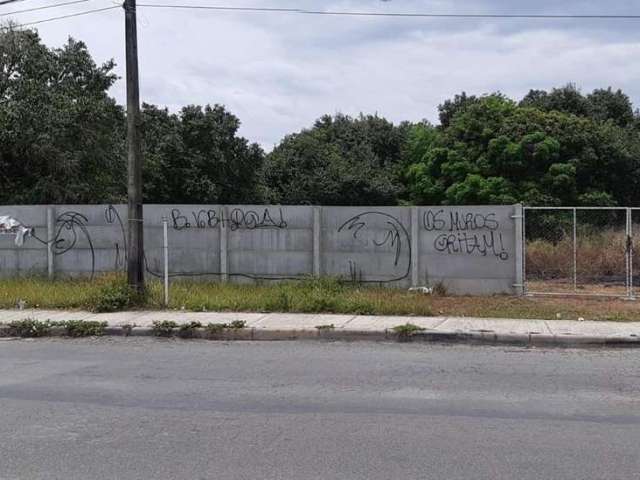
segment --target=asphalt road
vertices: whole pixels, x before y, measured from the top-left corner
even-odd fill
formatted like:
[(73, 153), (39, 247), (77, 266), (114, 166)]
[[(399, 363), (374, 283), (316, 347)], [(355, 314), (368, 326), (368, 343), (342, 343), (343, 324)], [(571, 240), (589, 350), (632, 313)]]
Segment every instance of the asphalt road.
[(640, 478), (640, 350), (557, 350), (361, 343), (237, 343), (114, 338), (97, 340), (0, 341), (0, 479), (252, 479), (370, 479), (492, 479), (631, 479)]

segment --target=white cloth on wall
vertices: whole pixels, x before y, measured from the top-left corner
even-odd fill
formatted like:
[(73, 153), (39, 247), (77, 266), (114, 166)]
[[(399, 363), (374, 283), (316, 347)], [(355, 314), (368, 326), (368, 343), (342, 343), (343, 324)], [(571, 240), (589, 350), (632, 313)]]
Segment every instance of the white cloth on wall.
[(24, 239), (33, 233), (33, 228), (29, 228), (21, 224), (19, 221), (12, 217), (8, 216), (0, 216), (0, 234), (15, 234), (15, 244), (20, 247), (24, 244)]

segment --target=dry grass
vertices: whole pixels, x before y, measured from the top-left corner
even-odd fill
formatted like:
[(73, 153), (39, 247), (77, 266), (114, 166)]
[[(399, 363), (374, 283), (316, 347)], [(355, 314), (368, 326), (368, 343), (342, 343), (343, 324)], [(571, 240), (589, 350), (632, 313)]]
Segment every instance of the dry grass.
[[(640, 302), (583, 298), (520, 298), (508, 296), (473, 297), (432, 296), (389, 288), (358, 287), (341, 284), (334, 279), (259, 285), (242, 285), (215, 283), (174, 282), (171, 287), (171, 308), (195, 311), (232, 311), (334, 313), (421, 316), (461, 316), (538, 319), (574, 319), (628, 321), (640, 321)], [(25, 301), (27, 307), (62, 309), (94, 309), (103, 299), (104, 291), (111, 291), (114, 283), (122, 280), (106, 277), (93, 282), (81, 281), (49, 281), (37, 278), (0, 280), (0, 308), (14, 308), (18, 300)], [(163, 290), (161, 283), (153, 282), (149, 284), (147, 299), (137, 308), (162, 309)]]
[[(577, 244), (577, 266), (579, 276), (586, 279), (624, 278), (625, 272), (625, 257), (627, 237), (624, 231), (614, 230), (608, 230), (596, 233), (578, 235)], [(566, 237), (559, 241), (553, 242), (539, 239), (527, 242), (526, 251), (526, 264), (528, 278), (549, 280), (573, 277), (573, 241), (571, 237)], [(636, 268), (640, 267), (640, 251), (635, 259)]]

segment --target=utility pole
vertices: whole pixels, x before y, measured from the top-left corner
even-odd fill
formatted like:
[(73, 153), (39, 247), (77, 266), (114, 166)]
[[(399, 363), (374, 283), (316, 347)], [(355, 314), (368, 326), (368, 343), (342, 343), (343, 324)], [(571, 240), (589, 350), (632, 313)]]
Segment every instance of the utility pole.
[(129, 285), (138, 292), (142, 292), (144, 287), (143, 197), (142, 192), (142, 155), (140, 143), (140, 108), (137, 35), (136, 12), (136, 0), (124, 0), (125, 20), (126, 50), (127, 113), (128, 175), (128, 263), (127, 268)]

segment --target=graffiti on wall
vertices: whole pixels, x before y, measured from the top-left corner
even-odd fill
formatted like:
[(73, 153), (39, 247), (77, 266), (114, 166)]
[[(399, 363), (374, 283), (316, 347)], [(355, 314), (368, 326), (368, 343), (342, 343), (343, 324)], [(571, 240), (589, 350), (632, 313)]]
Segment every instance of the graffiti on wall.
[(366, 211), (348, 219), (337, 229), (338, 233), (346, 233), (364, 252), (369, 251), (375, 253), (387, 250), (392, 254), (388, 259), (385, 271), (392, 273), (384, 277), (379, 277), (369, 268), (365, 271), (353, 260), (348, 260), (349, 277), (353, 283), (370, 282), (381, 283), (399, 281), (409, 276), (411, 267), (411, 243), (408, 231), (399, 219), (387, 213), (376, 211)]
[[(274, 229), (279, 230), (286, 229), (288, 225), (281, 208), (275, 209), (266, 207), (266, 208), (253, 209), (235, 208), (228, 212), (223, 208), (219, 210), (211, 209), (201, 209), (183, 213), (178, 207), (171, 210), (170, 219), (172, 228), (177, 231), (196, 229), (227, 229), (232, 232), (240, 230)], [(219, 270), (208, 270), (204, 271), (181, 271), (168, 273), (170, 278), (182, 277), (203, 277), (210, 276), (219, 277), (224, 276), (245, 278), (253, 280), (298, 280), (305, 277), (304, 275), (295, 276), (281, 275), (265, 275), (235, 272), (228, 272), (224, 273)], [(151, 269), (145, 256), (146, 271), (151, 275), (158, 278), (164, 277), (161, 271)]]
[(234, 208), (231, 212), (227, 214), (224, 209), (219, 212), (213, 209), (193, 211), (183, 214), (177, 207), (171, 211), (172, 226), (176, 230), (182, 230), (194, 228), (204, 229), (207, 228), (227, 228), (233, 231), (240, 229), (254, 230), (255, 229), (267, 229), (271, 228), (280, 229), (284, 229), (288, 227), (286, 222), (281, 208), (277, 212), (273, 212), (268, 208), (259, 211), (253, 210), (245, 210), (241, 208)]
[[(413, 254), (410, 233), (399, 216), (376, 210), (364, 210), (356, 215), (343, 217), (331, 228), (330, 237), (338, 240), (338, 252), (351, 252), (329, 267), (328, 274), (341, 274), (355, 283), (388, 283), (402, 281), (410, 276)], [(96, 242), (90, 237), (97, 227), (112, 227), (116, 239), (99, 244), (99, 263), (101, 270), (113, 258), (110, 270), (120, 271), (126, 268), (128, 252), (126, 224), (119, 215), (118, 208), (108, 204), (104, 210), (104, 221), (90, 227), (88, 217), (77, 211), (65, 211), (54, 219), (55, 227), (48, 238), (41, 238), (33, 228), (23, 224), (18, 220), (0, 222), (0, 232), (16, 235), (23, 230), (25, 240), (30, 238), (48, 247), (55, 256), (62, 256), (76, 249), (76, 257), (93, 279), (96, 272)], [(505, 229), (497, 213), (460, 208), (450, 209), (421, 209), (419, 225), (423, 232), (429, 232), (428, 238), (435, 252), (444, 255), (462, 255), (486, 257), (508, 262), (510, 245), (503, 237)], [(185, 233), (217, 229), (220, 233), (224, 229), (242, 235), (243, 231), (264, 230), (284, 231), (290, 227), (282, 207), (254, 207), (189, 210), (168, 207), (166, 212), (170, 227), (180, 237)], [(191, 260), (171, 271), (169, 277), (238, 277), (256, 280), (297, 280), (308, 277), (309, 272), (291, 275), (263, 274), (256, 272), (220, 272), (218, 250), (210, 256), (211, 244), (206, 243), (207, 260), (200, 263)], [(144, 256), (147, 274), (159, 278), (163, 277), (161, 255)], [(281, 250), (287, 247), (289, 238), (277, 236)], [(261, 251), (251, 253), (261, 259), (268, 259), (269, 252)], [(332, 244), (322, 248), (332, 256)], [(309, 269), (309, 263), (301, 263), (301, 270)], [(179, 240), (175, 245), (183, 249), (186, 244)], [(150, 227), (161, 228), (157, 223)]]
[(105, 222), (109, 225), (117, 225), (121, 235), (122, 243), (115, 242), (114, 246), (115, 250), (115, 270), (125, 269), (126, 267), (128, 257), (127, 238), (127, 233), (125, 229), (124, 224), (116, 208), (112, 205), (108, 205), (104, 213)]
[(487, 256), (493, 256), (500, 260), (505, 261), (509, 260), (509, 254), (506, 250), (502, 232), (497, 231), (501, 228), (499, 222), (496, 218), (496, 213), (485, 213), (451, 210), (446, 212), (444, 209), (436, 210), (429, 209), (424, 212), (422, 218), (423, 227), (426, 231), (438, 233), (434, 241), (434, 249), (438, 252), (452, 255), (457, 254)]
[[(50, 239), (44, 238), (36, 233), (36, 229), (24, 225), (19, 221), (14, 219), (12, 223), (5, 222), (2, 233), (16, 234), (16, 245), (21, 246), (24, 237), (31, 237), (37, 242), (47, 247), (51, 246), (51, 252), (55, 257), (64, 255), (73, 250), (80, 250), (85, 251), (90, 260), (90, 279), (94, 278), (96, 270), (96, 254), (93, 241), (89, 230), (89, 219), (81, 213), (74, 211), (67, 211), (62, 213), (55, 218), (53, 235)], [(118, 224), (122, 239), (122, 243), (114, 242), (115, 259), (113, 268), (117, 271), (123, 269), (126, 264), (127, 252), (125, 227), (117, 210), (113, 205), (108, 205), (104, 213), (106, 224)], [(78, 246), (82, 241), (82, 249)], [(5, 228), (12, 225), (11, 229)]]

